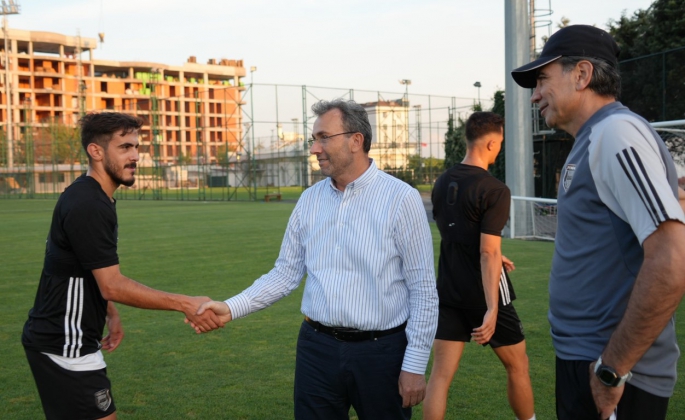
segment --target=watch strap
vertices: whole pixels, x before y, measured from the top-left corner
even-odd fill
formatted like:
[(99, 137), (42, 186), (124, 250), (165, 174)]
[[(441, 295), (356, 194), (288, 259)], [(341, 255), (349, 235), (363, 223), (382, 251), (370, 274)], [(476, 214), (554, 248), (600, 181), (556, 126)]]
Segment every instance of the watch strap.
[[(628, 381), (632, 378), (632, 372), (629, 372), (622, 376), (618, 376), (614, 368), (603, 364), (601, 354), (594, 366), (594, 373), (603, 384), (607, 386), (614, 387), (619, 387), (624, 385)], [(606, 383), (601, 377), (599, 373), (602, 368), (610, 370), (615, 376), (618, 380), (612, 383)]]

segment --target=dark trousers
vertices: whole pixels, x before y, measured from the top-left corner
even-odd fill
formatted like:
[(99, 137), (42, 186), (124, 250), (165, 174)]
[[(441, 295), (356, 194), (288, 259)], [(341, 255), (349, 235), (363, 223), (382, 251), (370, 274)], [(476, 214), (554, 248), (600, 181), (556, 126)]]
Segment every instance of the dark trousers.
[(294, 400), (295, 404), (295, 418), (299, 420), (319, 419), (324, 420), (349, 419), (350, 405), (354, 408), (360, 420), (411, 419), (411, 408), (402, 408), (402, 399), (399, 393), (398, 381), (407, 342), (405, 332), (403, 331), (373, 340), (354, 342), (343, 342), (329, 335), (315, 331), (313, 327), (304, 321), (298, 337), (296, 362)]
[[(591, 393), (589, 365), (593, 362), (576, 360), (572, 361), (563, 360), (556, 357), (556, 408), (558, 420), (599, 420), (598, 412)], [(616, 409), (617, 420), (661, 420), (665, 419), (668, 406), (669, 398), (661, 397), (651, 394), (626, 382), (623, 394)]]

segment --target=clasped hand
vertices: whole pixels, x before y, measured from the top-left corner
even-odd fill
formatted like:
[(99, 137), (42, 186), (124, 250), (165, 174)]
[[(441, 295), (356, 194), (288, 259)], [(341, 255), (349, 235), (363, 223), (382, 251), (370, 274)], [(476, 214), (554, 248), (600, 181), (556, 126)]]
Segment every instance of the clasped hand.
[(186, 312), (186, 317), (184, 322), (194, 328), (197, 333), (209, 332), (221, 327), (232, 320), (231, 310), (225, 302), (213, 301), (208, 298), (200, 298), (202, 300), (198, 306), (195, 306), (195, 311), (191, 313)]

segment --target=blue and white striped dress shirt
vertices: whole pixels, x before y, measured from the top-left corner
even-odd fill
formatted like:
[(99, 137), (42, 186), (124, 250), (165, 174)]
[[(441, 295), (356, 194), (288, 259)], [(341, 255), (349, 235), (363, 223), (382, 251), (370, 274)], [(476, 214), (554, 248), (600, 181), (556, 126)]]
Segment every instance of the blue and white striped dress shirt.
[(303, 193), (290, 218), (275, 267), (240, 294), (226, 300), (234, 319), (261, 310), (287, 295), (299, 285), (306, 272), (307, 276), (301, 310), (303, 314), (327, 326), (355, 328), (362, 330), (387, 330), (408, 321), (406, 332), (408, 343), (401, 370), (418, 374), (425, 373), (437, 325), (438, 299), (435, 280), (432, 238), (422, 201), (417, 191), (407, 184), (379, 170), (371, 159), (371, 166), (342, 192), (334, 186), (330, 178), (319, 182)]

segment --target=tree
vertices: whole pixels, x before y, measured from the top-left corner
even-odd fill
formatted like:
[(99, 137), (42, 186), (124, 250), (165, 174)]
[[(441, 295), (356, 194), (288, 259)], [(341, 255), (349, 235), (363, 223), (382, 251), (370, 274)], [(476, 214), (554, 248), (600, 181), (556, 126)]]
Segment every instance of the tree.
[(442, 172), (444, 167), (444, 160), (432, 157), (425, 158), (420, 156), (420, 153), (415, 155), (410, 155), (408, 158), (407, 168), (409, 172), (413, 174), (414, 181), (418, 184), (428, 184), (432, 183), (436, 176)]
[(57, 163), (75, 163), (80, 162), (82, 147), (78, 128), (73, 126), (69, 126), (58, 120), (52, 120), (47, 123), (47, 125), (39, 129), (35, 139), (36, 153), (35, 157), (37, 161)]
[[(490, 173), (502, 182), (506, 182), (506, 173), (505, 154), (506, 138), (502, 144), (501, 150), (494, 164), (490, 168)], [(494, 93), (493, 99), (494, 103), (491, 112), (495, 113), (504, 118), (505, 108), (505, 98), (503, 90), (499, 90)]]
[(233, 143), (227, 143), (217, 146), (216, 158), (218, 165), (225, 165), (229, 163), (230, 159), (230, 155), (235, 153), (237, 149), (237, 144)]
[(177, 159), (178, 164), (181, 165), (189, 165), (192, 161), (192, 157), (189, 155), (184, 154), (182, 151), (180, 152), (179, 153)]
[(450, 115), (448, 122), (448, 129), (445, 135), (445, 151), (444, 168), (447, 169), (462, 161), (466, 153), (465, 122), (461, 117), (457, 117), (457, 123), (456, 128), (453, 115)]
[[(619, 20), (613, 20), (608, 23), (609, 30), (621, 49), (620, 58), (620, 69), (622, 77), (622, 90), (621, 101), (630, 108), (650, 121), (685, 119), (685, 0), (656, 0), (648, 9), (635, 11), (632, 16), (622, 15)], [(684, 48), (664, 54), (658, 54), (679, 48)]]
[[(445, 136), (445, 153), (444, 168), (447, 169), (462, 161), (466, 153), (465, 120), (458, 116), (456, 126), (452, 116), (448, 121), (448, 130)], [(503, 182), (505, 181), (505, 162), (504, 151), (505, 145), (503, 142), (501, 151), (494, 165), (490, 168), (490, 172), (497, 178)], [(490, 111), (504, 117), (504, 91), (500, 90), (495, 92), (493, 99), (493, 106)], [(483, 110), (479, 104), (474, 104), (471, 111), (475, 112)]]

